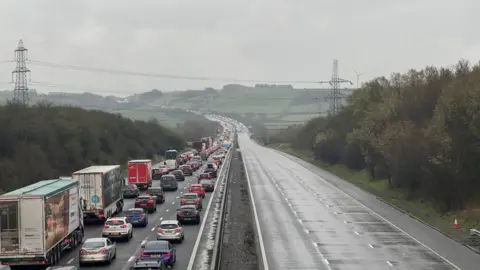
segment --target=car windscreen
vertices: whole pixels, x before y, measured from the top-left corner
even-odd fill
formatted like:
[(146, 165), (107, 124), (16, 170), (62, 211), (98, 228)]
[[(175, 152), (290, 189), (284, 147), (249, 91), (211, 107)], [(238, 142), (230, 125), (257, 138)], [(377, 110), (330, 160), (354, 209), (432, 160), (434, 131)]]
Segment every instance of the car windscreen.
[(160, 227), (158, 228), (170, 230), (172, 229), (176, 229), (178, 226), (175, 224), (162, 224), (158, 226)]
[(126, 210), (128, 211), (124, 211), (124, 215), (127, 216), (139, 216), (145, 213), (141, 210)]
[(166, 243), (162, 241), (150, 241), (152, 242), (147, 242), (146, 246), (145, 246), (144, 250), (168, 250), (168, 243)]
[(212, 184), (212, 181), (210, 180), (201, 180), (200, 183), (202, 185), (208, 185)]
[(82, 247), (85, 248), (92, 249), (101, 248), (105, 246), (105, 242), (103, 241), (87, 241), (89, 242), (85, 242)]
[(156, 193), (161, 192), (161, 189), (159, 188), (151, 188), (147, 189), (147, 192), (150, 193)]
[(193, 190), (197, 190), (201, 189), (201, 186), (191, 186), (190, 189)]
[(123, 225), (126, 223), (122, 220), (107, 220), (105, 224), (107, 225), (116, 226)]
[(165, 181), (167, 182), (171, 181), (175, 181), (177, 180), (173, 177), (175, 176), (166, 176), (162, 177), (161, 181)]
[(200, 174), (200, 178), (208, 178), (209, 176), (209, 174)]
[(183, 198), (188, 200), (191, 199), (196, 199), (198, 198), (196, 194), (187, 194), (183, 196)]
[(207, 168), (210, 168), (208, 169), (214, 168), (214, 165), (212, 164), (207, 164)]
[(149, 200), (152, 198), (149, 196), (140, 196), (136, 198), (139, 200)]

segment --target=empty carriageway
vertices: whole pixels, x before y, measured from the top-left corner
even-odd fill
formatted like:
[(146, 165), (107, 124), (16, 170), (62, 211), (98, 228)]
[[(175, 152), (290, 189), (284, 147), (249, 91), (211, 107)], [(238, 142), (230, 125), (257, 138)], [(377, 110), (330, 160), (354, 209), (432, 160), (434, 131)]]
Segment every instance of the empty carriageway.
[[(441, 246), (442, 255), (435, 250), (438, 246), (429, 247), (415, 238), (406, 231), (380, 215), (325, 179), (287, 155), (254, 143), (246, 134), (239, 134), (239, 142), (247, 172), (253, 198), (258, 225), (259, 241), (265, 253), (264, 264), (270, 269), (367, 269), (371, 270), (398, 269), (436, 269), (476, 269), (480, 262), (479, 256), (471, 252), (466, 255), (466, 248), (429, 228), (422, 235), (432, 238)], [(416, 230), (415, 226), (426, 226), (406, 216), (401, 226)], [(398, 217), (402, 213), (377, 200), (382, 210)], [(370, 199), (371, 195), (361, 193), (362, 199)], [(457, 251), (464, 255), (455, 255)]]

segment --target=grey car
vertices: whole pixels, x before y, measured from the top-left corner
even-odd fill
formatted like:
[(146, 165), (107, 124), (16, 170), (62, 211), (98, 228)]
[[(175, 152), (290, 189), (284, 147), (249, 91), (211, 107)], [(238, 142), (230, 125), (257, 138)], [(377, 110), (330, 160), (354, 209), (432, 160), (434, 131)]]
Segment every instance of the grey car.
[(157, 231), (157, 240), (177, 241), (182, 242), (184, 239), (184, 230), (182, 226), (178, 220), (163, 220), (159, 226), (158, 224), (156, 229)]
[(79, 258), (79, 262), (80, 266), (89, 263), (97, 263), (102, 262), (110, 264), (112, 260), (116, 258), (116, 244), (107, 238), (90, 238), (85, 241), (80, 250)]
[(178, 190), (178, 183), (175, 176), (170, 174), (171, 175), (165, 175), (161, 177), (160, 184), (161, 186), (164, 191), (174, 191)]

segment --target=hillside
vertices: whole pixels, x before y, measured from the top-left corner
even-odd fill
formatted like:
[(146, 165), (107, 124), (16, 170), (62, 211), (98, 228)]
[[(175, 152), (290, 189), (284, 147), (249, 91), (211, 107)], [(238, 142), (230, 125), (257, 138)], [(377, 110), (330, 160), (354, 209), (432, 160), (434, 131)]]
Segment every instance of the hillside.
[(480, 122), (477, 114), (480, 109), (480, 65), (470, 67), (467, 62), (461, 61), (452, 69), (428, 67), (420, 71), (412, 70), (405, 74), (393, 74), (390, 79), (384, 78), (377, 78), (365, 84), (350, 97), (348, 104), (340, 113), (330, 118), (316, 118), (300, 129), (292, 129), (278, 133), (270, 138), (270, 143), (291, 143), (296, 152), (308, 153), (311, 149), (315, 159), (328, 168), (385, 199), (404, 208), (434, 225), (453, 233), (451, 229), (454, 218), (458, 219), (462, 227), (467, 229), (480, 226), (480, 217), (478, 206), (480, 202), (479, 168), (480, 152), (477, 145), (480, 140)]
[(63, 106), (53, 106), (46, 104), (40, 104), (28, 108), (15, 105), (0, 106), (0, 142), (0, 190), (6, 191), (30, 184), (38, 180), (51, 178), (70, 174), (74, 171), (93, 164), (125, 164), (129, 158), (151, 158), (158, 153), (162, 153), (169, 147), (180, 149), (184, 147), (184, 140), (169, 130), (152, 122), (134, 121), (121, 116), (100, 111), (90, 111), (79, 108)]
[[(329, 94), (329, 89), (296, 89), (289, 85), (258, 85), (250, 87), (235, 84), (233, 85), (226, 85), (221, 89), (208, 88), (203, 90), (195, 90), (168, 92), (163, 92), (156, 90), (140, 94), (136, 94), (126, 98), (122, 98), (110, 96), (106, 97), (89, 93), (79, 94), (60, 93), (40, 94), (33, 94), (33, 102), (45, 100), (59, 104), (63, 104), (103, 110), (124, 115), (134, 119), (147, 120), (152, 116), (165, 126), (174, 127), (189, 119), (184, 118), (185, 114), (179, 115), (172, 112), (171, 108), (193, 109), (203, 111), (216, 112), (221, 114), (232, 113), (258, 120), (270, 129), (276, 129), (295, 124), (301, 124), (325, 112), (329, 108), (324, 98)], [(10, 91), (0, 92), (0, 101), (14, 97)], [(352, 90), (345, 90), (345, 94), (350, 94)]]

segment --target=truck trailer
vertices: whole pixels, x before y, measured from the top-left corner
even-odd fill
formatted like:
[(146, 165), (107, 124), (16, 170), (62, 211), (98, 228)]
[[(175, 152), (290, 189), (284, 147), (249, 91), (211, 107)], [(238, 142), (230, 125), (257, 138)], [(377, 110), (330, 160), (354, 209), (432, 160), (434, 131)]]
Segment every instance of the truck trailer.
[(83, 212), (83, 221), (103, 221), (118, 213), (122, 212), (124, 203), (123, 200), (123, 191), (124, 179), (122, 176), (120, 165), (103, 165), (99, 166), (91, 166), (71, 174), (74, 179), (79, 181), (80, 189), (80, 205)]
[[(137, 185), (138, 188), (144, 190), (148, 189), (152, 184), (152, 161), (149, 159), (142, 160), (132, 160), (128, 161), (128, 183), (131, 184)], [(166, 162), (168, 163), (168, 158)]]
[(8, 265), (12, 269), (31, 269), (37, 266), (46, 267), (56, 264), (60, 260), (63, 251), (73, 249), (82, 243), (84, 232), (81, 209), (79, 203), (79, 182), (73, 179), (56, 179), (41, 181), (5, 194), (0, 196), (0, 260), (2, 265)]

